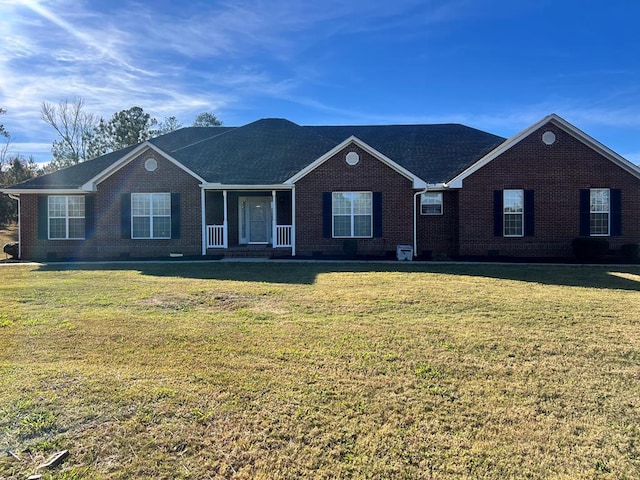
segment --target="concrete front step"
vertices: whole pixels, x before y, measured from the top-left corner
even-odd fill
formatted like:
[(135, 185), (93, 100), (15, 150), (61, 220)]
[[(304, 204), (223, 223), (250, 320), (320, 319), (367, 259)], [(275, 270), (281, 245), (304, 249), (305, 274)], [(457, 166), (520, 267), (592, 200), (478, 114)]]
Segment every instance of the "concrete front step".
[(218, 251), (226, 258), (266, 258), (291, 256), (291, 248), (277, 248), (257, 246), (242, 246), (240, 247), (233, 247)]

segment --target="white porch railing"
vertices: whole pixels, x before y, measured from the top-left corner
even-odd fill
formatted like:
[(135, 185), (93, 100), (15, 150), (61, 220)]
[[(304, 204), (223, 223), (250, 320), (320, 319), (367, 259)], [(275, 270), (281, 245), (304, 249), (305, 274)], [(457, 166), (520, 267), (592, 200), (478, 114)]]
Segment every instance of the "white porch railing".
[(292, 247), (292, 225), (276, 225), (276, 237), (274, 243), (274, 248), (283, 247)]
[[(225, 243), (225, 229), (224, 225), (207, 225), (207, 248), (226, 248)], [(292, 247), (292, 225), (276, 225), (276, 237), (273, 246), (275, 248), (288, 248)]]
[(207, 225), (207, 248), (225, 248), (225, 244), (224, 239), (225, 238), (224, 231), (224, 225)]

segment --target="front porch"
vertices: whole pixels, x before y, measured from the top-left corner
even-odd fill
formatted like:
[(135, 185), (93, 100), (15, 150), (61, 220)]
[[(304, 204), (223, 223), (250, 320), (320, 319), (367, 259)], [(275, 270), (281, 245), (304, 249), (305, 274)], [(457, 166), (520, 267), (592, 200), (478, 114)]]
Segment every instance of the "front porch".
[(292, 189), (284, 190), (250, 190), (246, 189), (230, 190), (202, 190), (203, 226), (203, 255), (217, 253), (231, 254), (243, 256), (264, 256), (265, 252), (269, 252), (267, 256), (272, 256), (271, 250), (282, 249), (282, 255), (290, 254), (295, 255), (294, 193)]

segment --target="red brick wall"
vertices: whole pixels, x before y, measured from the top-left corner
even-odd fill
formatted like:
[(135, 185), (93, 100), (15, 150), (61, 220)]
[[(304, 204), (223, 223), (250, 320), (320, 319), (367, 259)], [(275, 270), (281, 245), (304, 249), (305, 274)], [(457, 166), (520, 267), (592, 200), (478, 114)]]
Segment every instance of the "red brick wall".
[(436, 259), (440, 256), (444, 255), (448, 257), (457, 255), (458, 249), (458, 190), (443, 191), (443, 211), (442, 215), (420, 215), (420, 196), (417, 197), (416, 202), (417, 221), (416, 225), (417, 229), (417, 238), (416, 253), (421, 256), (425, 256), (428, 252)]
[[(59, 258), (118, 257), (124, 255), (135, 257), (169, 256), (169, 253), (181, 253), (185, 255), (201, 255), (202, 236), (201, 229), (201, 202), (199, 181), (172, 163), (152, 151), (146, 151), (98, 185), (95, 195), (95, 231), (93, 239), (81, 241), (38, 240), (38, 226), (37, 195), (21, 195), (22, 207), (22, 247), (23, 259), (43, 259), (54, 254)], [(126, 239), (121, 238), (121, 193), (180, 193), (180, 238), (174, 239), (140, 240)], [(144, 167), (145, 160), (153, 156), (159, 165), (155, 171), (149, 172)]]
[[(459, 194), (459, 246), (461, 255), (487, 255), (490, 250), (497, 251), (500, 255), (550, 257), (570, 257), (572, 253), (570, 244), (572, 239), (580, 235), (579, 201), (580, 189), (597, 188), (622, 189), (622, 237), (607, 237), (613, 250), (623, 244), (640, 241), (640, 180), (622, 169), (563, 130), (549, 122), (504, 153), (465, 179)], [(534, 189), (535, 221), (535, 235), (519, 238), (504, 238), (493, 235), (493, 191), (504, 189)], [(551, 145), (544, 144), (540, 138), (545, 131), (552, 131), (556, 136), (556, 142)]]
[(94, 241), (71, 240), (44, 240), (38, 239), (38, 195), (20, 194), (21, 223), (20, 227), (22, 258), (29, 260), (39, 260), (61, 258), (70, 258), (95, 257), (95, 245)]
[[(329, 254), (342, 254), (344, 239), (323, 238), (323, 192), (350, 191), (382, 192), (382, 237), (358, 239), (358, 254), (383, 255), (389, 252), (395, 253), (397, 244), (413, 244), (413, 211), (412, 202), (413, 196), (412, 181), (403, 176), (362, 149), (352, 144), (329, 159), (296, 183), (296, 249), (298, 255), (308, 255), (318, 252)], [(359, 154), (360, 162), (352, 167), (345, 162), (345, 154), (353, 150)]]

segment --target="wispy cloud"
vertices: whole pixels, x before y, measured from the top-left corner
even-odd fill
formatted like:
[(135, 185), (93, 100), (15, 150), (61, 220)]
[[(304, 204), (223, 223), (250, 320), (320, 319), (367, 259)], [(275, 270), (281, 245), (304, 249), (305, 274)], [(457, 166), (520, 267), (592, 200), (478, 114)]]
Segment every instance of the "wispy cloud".
[[(173, 115), (187, 123), (200, 111), (213, 111), (229, 124), (278, 113), (276, 109), (294, 105), (306, 123), (423, 123), (459, 122), (508, 136), (554, 111), (591, 132), (591, 127), (640, 128), (640, 90), (610, 92), (608, 99), (586, 103), (579, 94), (547, 99), (524, 97), (517, 102), (487, 100), (483, 105), (458, 103), (455, 108), (426, 108), (380, 107), (377, 102), (360, 103), (335, 95), (348, 80), (355, 86), (374, 81), (375, 69), (345, 68), (342, 50), (369, 40), (376, 46), (394, 45), (386, 55), (402, 55), (404, 46), (417, 43), (415, 62), (434, 63), (433, 75), (449, 56), (461, 57), (469, 45), (447, 41), (449, 32), (474, 20), (499, 15), (508, 16), (512, 10), (487, 9), (487, 3), (470, 0), (396, 0), (389, 2), (367, 0), (308, 2), (289, 0), (225, 0), (201, 2), (139, 2), (132, 0), (93, 2), (86, 0), (0, 0), (0, 36), (4, 41), (0, 57), (0, 105), (10, 111), (3, 121), (13, 134), (15, 143), (40, 149), (47, 139), (54, 140), (53, 130), (40, 120), (40, 103), (82, 96), (89, 111), (108, 118), (115, 112), (137, 104), (158, 118)], [(595, 67), (585, 70), (584, 79), (599, 73), (613, 78), (625, 74), (625, 70)], [(372, 55), (371, 61), (386, 69), (391, 59)], [(580, 73), (567, 73), (561, 76), (581, 79)], [(393, 71), (400, 78), (412, 72)], [(438, 36), (446, 38), (438, 44), (431, 39)], [(267, 105), (261, 112), (255, 105)]]

